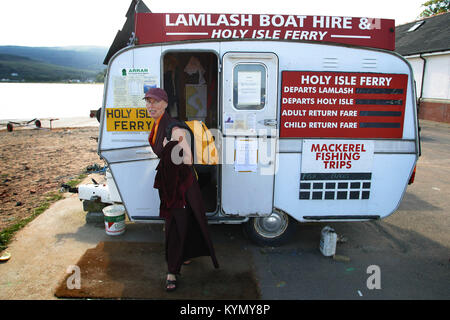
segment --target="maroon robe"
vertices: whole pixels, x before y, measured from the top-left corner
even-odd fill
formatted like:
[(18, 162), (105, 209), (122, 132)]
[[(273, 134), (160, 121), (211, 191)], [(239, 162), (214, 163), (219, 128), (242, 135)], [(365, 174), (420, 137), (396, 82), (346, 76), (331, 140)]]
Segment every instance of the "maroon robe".
[(160, 210), (160, 216), (165, 218), (166, 224), (165, 232), (166, 240), (166, 258), (170, 273), (178, 274), (183, 262), (192, 258), (200, 256), (211, 256), (212, 261), (215, 268), (219, 267), (211, 240), (209, 234), (205, 208), (199, 186), (194, 174), (192, 166), (184, 164), (176, 165), (171, 161), (171, 153), (173, 148), (177, 145), (177, 141), (171, 141), (163, 148), (163, 142), (165, 135), (167, 125), (174, 120), (165, 112), (161, 118), (156, 135), (155, 145), (151, 143), (151, 138), (149, 141), (155, 153), (160, 159), (160, 163), (158, 164), (154, 187), (158, 189), (161, 201)]

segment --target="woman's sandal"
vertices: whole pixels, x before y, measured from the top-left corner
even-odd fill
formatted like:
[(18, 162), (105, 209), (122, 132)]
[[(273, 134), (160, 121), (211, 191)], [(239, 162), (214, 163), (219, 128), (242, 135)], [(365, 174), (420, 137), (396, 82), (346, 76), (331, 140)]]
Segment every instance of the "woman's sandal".
[(192, 260), (186, 260), (188, 261), (184, 261), (183, 264), (184, 265), (190, 265), (192, 262)]
[(172, 280), (166, 279), (166, 291), (170, 292), (175, 290), (178, 287), (176, 286), (177, 280), (175, 275), (175, 280)]

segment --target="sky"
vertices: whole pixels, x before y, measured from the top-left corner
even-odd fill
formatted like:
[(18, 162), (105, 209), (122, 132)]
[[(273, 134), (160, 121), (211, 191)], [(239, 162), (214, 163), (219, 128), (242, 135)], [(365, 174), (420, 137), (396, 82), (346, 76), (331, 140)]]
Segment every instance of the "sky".
[[(82, 45), (110, 47), (118, 30), (122, 29), (126, 19), (125, 15), (132, 0), (79, 0), (75, 1), (61, 0), (0, 0), (0, 45), (43, 46), (63, 46)], [(143, 1), (153, 13), (225, 13), (315, 15), (363, 17), (395, 19), (396, 25), (402, 24), (416, 20), (423, 8), (421, 4), (427, 0), (309, 0), (305, 1), (299, 0), (256, 1), (234, 0), (219, 1), (215, 0), (164, 0), (160, 1), (147, 0)]]

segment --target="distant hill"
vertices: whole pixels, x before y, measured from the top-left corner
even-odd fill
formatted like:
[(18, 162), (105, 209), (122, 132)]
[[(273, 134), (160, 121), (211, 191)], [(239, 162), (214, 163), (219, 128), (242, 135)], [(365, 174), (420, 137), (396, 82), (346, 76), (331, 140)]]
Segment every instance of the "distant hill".
[(84, 69), (79, 69), (61, 66), (42, 62), (19, 56), (0, 54), (0, 80), (7, 79), (11, 81), (40, 82), (57, 82), (73, 80), (87, 81), (91, 80), (94, 81), (98, 72)]
[(90, 47), (86, 46), (76, 47), (34, 47), (12, 46), (0, 46), (0, 79), (7, 79), (17, 81), (66, 81), (70, 79), (78, 79), (82, 81), (95, 80), (97, 75), (103, 71), (106, 67), (102, 63), (107, 52), (108, 48), (104, 47)]

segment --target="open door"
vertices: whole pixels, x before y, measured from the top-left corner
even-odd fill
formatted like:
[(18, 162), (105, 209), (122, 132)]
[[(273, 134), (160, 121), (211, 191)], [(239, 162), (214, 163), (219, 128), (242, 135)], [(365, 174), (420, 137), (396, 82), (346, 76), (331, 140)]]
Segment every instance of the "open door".
[(223, 137), (222, 154), (222, 210), (224, 214), (228, 214), (244, 216), (249, 215), (268, 215), (272, 214), (276, 147), (278, 129), (277, 113), (278, 63), (278, 57), (272, 53), (251, 53), (229, 52), (223, 56), (223, 88), (222, 103), (223, 107), (222, 124)]

